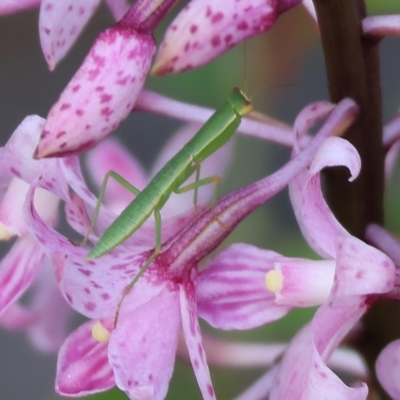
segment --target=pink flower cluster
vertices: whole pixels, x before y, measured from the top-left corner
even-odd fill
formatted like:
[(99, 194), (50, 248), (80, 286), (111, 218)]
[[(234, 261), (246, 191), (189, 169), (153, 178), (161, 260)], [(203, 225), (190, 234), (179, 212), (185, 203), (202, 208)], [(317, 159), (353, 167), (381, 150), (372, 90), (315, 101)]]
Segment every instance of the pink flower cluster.
[[(318, 306), (316, 313), (288, 344), (281, 345), (265, 375), (238, 398), (253, 400), (268, 396), (272, 400), (367, 399), (367, 370), (356, 353), (338, 348), (348, 335), (357, 332), (359, 321), (374, 301), (384, 296), (398, 299), (400, 243), (379, 226), (371, 226), (367, 235), (376, 248), (351, 235), (337, 220), (323, 198), (320, 174), (324, 167), (345, 166), (354, 180), (361, 170), (361, 160), (354, 146), (340, 137), (357, 117), (358, 105), (349, 98), (337, 104), (317, 102), (305, 107), (291, 127), (273, 121), (243, 118), (240, 132), (292, 147), (291, 159), (275, 173), (222, 197), (212, 209), (204, 204), (211, 204), (212, 185), (201, 192), (198, 210), (193, 207), (192, 194), (173, 194), (162, 209), (162, 251), (129, 292), (125, 291), (154, 250), (156, 225), (151, 217), (133, 236), (100, 258), (88, 260), (88, 250), (55, 230), (59, 217), (59, 201), (64, 202), (66, 219), (75, 231), (95, 244), (107, 228), (134, 198), (130, 192), (113, 181), (108, 187), (93, 231), (90, 220), (98, 200), (85, 183), (77, 155), (90, 149), (85, 162), (97, 187), (111, 169), (142, 190), (156, 173), (195, 133), (211, 112), (142, 90), (156, 51), (153, 30), (173, 4), (172, 0), (137, 0), (131, 7), (126, 0), (107, 0), (117, 22), (99, 35), (84, 61), (44, 120), (36, 115), (26, 117), (0, 152), (1, 201), (0, 206), (0, 235), (4, 240), (16, 235), (17, 240), (0, 263), (0, 324), (9, 329), (26, 330), (34, 344), (45, 351), (59, 350), (55, 391), (63, 396), (80, 397), (118, 387), (132, 399), (165, 399), (173, 370), (181, 330), (203, 399), (216, 399), (207, 360), (218, 363), (218, 352), (207, 354), (209, 339), (203, 340), (198, 317), (220, 330), (250, 330), (285, 316), (292, 308)], [(270, 29), (281, 14), (298, 5), (302, 0), (193, 0), (181, 10), (165, 34), (151, 71), (160, 75), (177, 73), (201, 66), (246, 39)], [(271, 250), (240, 243), (230, 245), (199, 266), (203, 259), (215, 250), (247, 215), (283, 189), (289, 187), (291, 203), (304, 238), (321, 260), (286, 257)], [(39, 28), (42, 50), (51, 70), (65, 56), (101, 0), (0, 1), (0, 13), (7, 14), (40, 5)], [(148, 109), (190, 121), (164, 149), (151, 173), (146, 173), (140, 165), (116, 140), (107, 137), (135, 109)], [(382, 385), (394, 399), (400, 399), (399, 372), (400, 341), (394, 341), (378, 357), (376, 372)], [(399, 34), (399, 19), (369, 18), (363, 22), (364, 35)], [(201, 167), (202, 176), (222, 174), (230, 158), (230, 145), (226, 145), (209, 157)], [(385, 125), (384, 146), (393, 146), (400, 137), (400, 116)], [(73, 309), (89, 319), (69, 335), (66, 326)], [(328, 366), (334, 364), (352, 376), (346, 385)], [(20, 298), (28, 290), (33, 294), (29, 306), (23, 306)], [(393, 156), (387, 158), (387, 174), (392, 170)], [(239, 345), (232, 345), (231, 366)], [(311, 1), (304, 4), (313, 15)], [(249, 364), (258, 357), (256, 353), (249, 357)]]

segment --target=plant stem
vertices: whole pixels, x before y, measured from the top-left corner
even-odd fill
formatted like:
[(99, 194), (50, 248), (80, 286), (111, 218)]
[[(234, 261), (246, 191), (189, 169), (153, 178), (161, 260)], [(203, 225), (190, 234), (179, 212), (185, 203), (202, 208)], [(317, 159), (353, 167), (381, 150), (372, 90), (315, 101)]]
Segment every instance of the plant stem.
[[(382, 113), (378, 50), (379, 40), (365, 38), (362, 34), (361, 22), (366, 14), (364, 0), (314, 0), (318, 18), (327, 72), (331, 101), (336, 102), (345, 97), (352, 97), (360, 107), (360, 114), (357, 120), (344, 136), (356, 147), (361, 157), (362, 167), (361, 173), (354, 183), (347, 182), (348, 172), (342, 169), (332, 169), (326, 173), (327, 198), (331, 208), (339, 220), (351, 234), (363, 239), (367, 224), (374, 223), (383, 224), (384, 162), (384, 152), (382, 144)], [(365, 357), (373, 374), (375, 361), (382, 348), (390, 341), (400, 336), (400, 323), (393, 323), (399, 319), (399, 306), (380, 300), (372, 307), (364, 318), (365, 334), (354, 344)], [(374, 375), (370, 383), (371, 392), (378, 391), (380, 399), (389, 399)], [(391, 329), (389, 334), (388, 325)]]
[(364, 0), (315, 0), (325, 58), (331, 101), (336, 103), (345, 97), (352, 97), (360, 107), (360, 117), (344, 136), (358, 149), (362, 163), (362, 170), (360, 175), (354, 183), (347, 183), (348, 172), (338, 169), (329, 171), (326, 175), (327, 181), (328, 199), (331, 207), (342, 224), (355, 236), (363, 238), (366, 226), (372, 222), (383, 224), (384, 153), (382, 147), (382, 123), (381, 96), (379, 74), (378, 41), (363, 38), (361, 28), (361, 21), (365, 14)]

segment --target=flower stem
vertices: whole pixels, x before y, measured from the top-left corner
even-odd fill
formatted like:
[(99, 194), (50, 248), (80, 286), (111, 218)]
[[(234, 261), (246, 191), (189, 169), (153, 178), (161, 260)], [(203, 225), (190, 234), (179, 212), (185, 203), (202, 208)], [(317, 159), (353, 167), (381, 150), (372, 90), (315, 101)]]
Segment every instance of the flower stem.
[(362, 162), (362, 172), (356, 181), (352, 183), (347, 182), (347, 171), (337, 169), (329, 171), (326, 175), (327, 180), (328, 200), (335, 214), (342, 224), (355, 236), (363, 238), (367, 225), (373, 222), (382, 224), (383, 220), (384, 158), (382, 147), (382, 117), (381, 94), (379, 75), (378, 40), (366, 38), (362, 35), (361, 21), (365, 16), (365, 7), (364, 0), (314, 0), (319, 23), (325, 58), (331, 101), (336, 103), (345, 97), (349, 97), (356, 101), (360, 108), (359, 118), (346, 133), (345, 137), (358, 149)]

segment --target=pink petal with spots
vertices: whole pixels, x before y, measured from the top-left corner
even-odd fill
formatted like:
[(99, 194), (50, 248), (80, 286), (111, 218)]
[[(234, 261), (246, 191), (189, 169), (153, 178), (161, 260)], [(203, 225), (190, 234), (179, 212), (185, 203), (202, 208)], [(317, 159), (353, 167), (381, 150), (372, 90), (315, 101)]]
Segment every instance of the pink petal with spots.
[(168, 29), (160, 46), (156, 61), (152, 72), (157, 75), (163, 75), (180, 72), (196, 68), (207, 63), (244, 40), (266, 31), (273, 25), (279, 14), (289, 8), (299, 4), (302, 0), (293, 0), (284, 2), (273, 0), (249, 0), (245, 1), (227, 0), (192, 0), (177, 16)]
[(0, 176), (10, 178), (14, 177), (22, 180), (27, 183), (31, 183), (36, 177), (42, 176), (41, 187), (45, 188), (64, 200), (68, 200), (68, 187), (59, 165), (58, 160), (54, 159), (44, 160), (33, 160), (33, 154), (45, 122), (44, 118), (34, 115), (26, 117), (15, 130), (3, 149), (0, 156)]
[(191, 282), (187, 282), (185, 285), (180, 287), (180, 298), (182, 322), (183, 330), (187, 348), (194, 372), (204, 400), (212, 400), (216, 399), (215, 394), (210, 375), (209, 369), (206, 358), (206, 354), (202, 342), (200, 328), (197, 317), (196, 302), (194, 291), (196, 290)]
[[(90, 318), (100, 319), (114, 317), (115, 311), (124, 289), (132, 280), (140, 267), (148, 258), (150, 254), (138, 254), (118, 251), (112, 252), (98, 259), (89, 261), (85, 258), (88, 252), (85, 248), (76, 245), (45, 224), (36, 211), (32, 203), (34, 187), (29, 191), (24, 209), (24, 213), (30, 234), (40, 243), (44, 252), (52, 259), (58, 283), (64, 297), (74, 309)], [(119, 275), (115, 272), (121, 271)]]
[(122, 306), (120, 316), (116, 328), (112, 333), (109, 344), (109, 360), (114, 372), (117, 386), (126, 392), (130, 399), (141, 400), (151, 399), (156, 400), (164, 399), (168, 390), (169, 381), (172, 375), (179, 334), (180, 320), (178, 292), (165, 288), (158, 295), (150, 299), (140, 307), (133, 312), (126, 312), (124, 307), (129, 301), (129, 297)]
[(108, 345), (97, 341), (92, 336), (92, 331), (93, 321), (88, 321), (76, 330), (66, 339), (59, 352), (57, 366), (55, 389), (57, 393), (64, 396), (73, 397), (83, 396), (107, 390), (115, 386), (115, 382), (112, 370), (108, 362), (107, 353)]
[(106, 2), (116, 21), (119, 21), (126, 13), (129, 9), (130, 5), (127, 0), (106, 0)]
[(40, 9), (39, 20), (39, 32), (42, 49), (49, 68), (52, 71), (58, 62), (64, 57), (76, 40), (79, 35), (99, 4), (100, 0), (87, 0), (83, 1), (69, 0), (58, 1), (54, 0), (42, 0)]
[[(192, 123), (186, 125), (176, 133), (163, 149), (161, 153), (158, 157), (150, 175), (152, 178), (197, 132), (202, 125)], [(228, 167), (232, 150), (233, 141), (230, 141), (200, 164), (200, 179), (214, 176), (218, 176), (222, 178)], [(180, 212), (194, 208), (194, 191), (191, 190), (185, 193), (177, 194), (173, 193), (168, 201), (162, 209), (162, 213), (163, 217), (176, 215), (178, 209)], [(210, 204), (216, 189), (216, 185), (214, 182), (199, 188), (197, 204), (206, 206)], [(183, 185), (189, 184), (195, 181), (195, 173)]]
[(222, 329), (248, 329), (260, 326), (268, 322), (281, 318), (290, 310), (289, 306), (276, 305), (275, 295), (267, 289), (265, 282), (265, 274), (274, 268), (274, 263), (284, 259), (280, 254), (271, 251), (259, 249), (257, 247), (245, 244), (235, 244), (223, 250), (213, 259), (209, 261), (204, 270), (200, 272), (197, 287), (197, 298), (198, 316), (204, 319), (214, 327)]
[(344, 236), (350, 236), (347, 232), (339, 223), (330, 210), (323, 197), (320, 180), (320, 171), (325, 167), (342, 165), (348, 167), (354, 180), (360, 170), (360, 160), (357, 152), (351, 144), (343, 139), (339, 138), (328, 138), (320, 148), (309, 170), (305, 170), (294, 179), (289, 185), (291, 201), (299, 224), (303, 234), (309, 244), (316, 252), (325, 257), (336, 258), (336, 250), (335, 239), (337, 235)]
[(383, 387), (393, 400), (400, 400), (400, 383), (399, 379), (400, 369), (400, 340), (395, 340), (387, 345), (382, 351), (379, 356), (376, 362), (376, 371), (379, 381)]
[(41, 3), (41, 0), (0, 0), (0, 13), (1, 15), (14, 13), (36, 7)]
[(31, 284), (37, 272), (43, 261), (44, 255), (35, 241), (29, 236), (24, 236), (16, 241), (10, 250), (0, 263), (0, 313), (4, 311), (7, 307), (21, 296)]
[(132, 30), (114, 26), (99, 35), (82, 65), (65, 89), (50, 111), (35, 153), (36, 158), (62, 156), (87, 150), (93, 147), (106, 136), (117, 128), (120, 123), (128, 116), (143, 85), (147, 75), (155, 48), (154, 40), (150, 36)]
[[(91, 172), (90, 175), (99, 190), (108, 171), (113, 171), (125, 178), (129, 183), (141, 191), (147, 184), (147, 175), (139, 162), (125, 148), (122, 144), (112, 139), (108, 139), (99, 144), (98, 146), (87, 154), (86, 161), (87, 169)], [(104, 199), (104, 203), (116, 213), (120, 213), (135, 197), (131, 191), (130, 191), (121, 184), (111, 177), (108, 181)]]

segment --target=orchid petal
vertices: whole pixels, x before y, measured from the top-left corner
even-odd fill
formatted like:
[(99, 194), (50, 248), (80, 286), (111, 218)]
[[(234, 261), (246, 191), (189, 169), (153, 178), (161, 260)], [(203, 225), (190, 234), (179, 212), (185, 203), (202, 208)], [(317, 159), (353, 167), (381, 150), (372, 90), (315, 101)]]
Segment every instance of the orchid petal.
[(372, 224), (367, 227), (366, 233), (366, 237), (370, 243), (381, 250), (391, 258), (394, 262), (396, 266), (400, 266), (400, 244), (399, 240), (396, 236), (392, 234), (382, 227), (376, 224)]
[(379, 381), (383, 387), (393, 400), (400, 400), (400, 386), (398, 377), (400, 372), (399, 368), (400, 364), (400, 340), (395, 340), (387, 345), (381, 352), (377, 359), (376, 364), (376, 371)]
[(15, 13), (21, 11), (22, 11), (39, 6), (41, 2), (41, 0), (0, 0), (0, 15)]
[[(86, 163), (88, 169), (98, 188), (100, 188), (105, 176), (109, 171), (113, 171), (128, 180), (130, 184), (141, 191), (147, 184), (146, 174), (143, 168), (137, 160), (119, 143), (116, 140), (108, 139), (99, 144), (97, 147), (87, 154)], [(134, 199), (133, 193), (118, 182), (111, 178), (108, 181), (104, 197), (104, 201), (107, 206), (111, 208), (114, 212), (119, 213)]]
[(31, 295), (32, 300), (29, 305), (29, 309), (36, 317), (36, 322), (32, 325), (28, 331), (29, 338), (36, 348), (44, 352), (51, 352), (58, 351), (67, 336), (69, 320), (73, 313), (72, 309), (66, 302), (62, 296), (56, 283), (52, 267), (49, 262), (45, 262), (40, 270), (38, 275), (33, 283), (33, 292)]
[(68, 189), (67, 184), (57, 160), (53, 159), (37, 161), (33, 159), (33, 154), (45, 122), (44, 118), (34, 115), (26, 117), (20, 124), (9, 139), (0, 155), (0, 176), (10, 178), (14, 177), (22, 180), (27, 183), (32, 183), (38, 176), (42, 176), (41, 183), (41, 187), (50, 191), (62, 199), (68, 201)]
[(18, 239), (4, 258), (0, 261), (0, 313), (21, 296), (30, 285), (43, 261), (44, 255), (34, 240), (29, 236), (25, 236)]
[(124, 309), (125, 304), (129, 303), (129, 298), (123, 303), (116, 328), (111, 334), (109, 345), (109, 359), (114, 372), (117, 385), (120, 389), (126, 391), (130, 399), (145, 400), (150, 399), (163, 400), (167, 392), (169, 381), (172, 375), (177, 344), (180, 321), (178, 295), (177, 291), (171, 291), (165, 287), (161, 292), (133, 312), (127, 313)]
[(271, 251), (259, 249), (257, 247), (245, 244), (235, 244), (225, 249), (209, 262), (205, 270), (200, 273), (197, 289), (197, 296), (198, 316), (204, 319), (214, 327), (222, 329), (250, 329), (280, 318), (290, 310), (289, 306), (276, 305), (275, 300), (275, 295), (265, 287), (265, 274), (274, 267), (274, 263), (284, 258), (277, 253)]
[(187, 283), (184, 288), (182, 285), (180, 288), (180, 295), (181, 313), (183, 330), (188, 351), (195, 375), (204, 400), (212, 400), (216, 399), (206, 358), (206, 354), (202, 344), (200, 328), (196, 314), (196, 301), (194, 297), (194, 289), (191, 283)]
[(308, 325), (296, 335), (284, 356), (271, 391), (270, 400), (286, 400), (290, 399), (305, 400), (366, 400), (368, 392), (367, 386), (364, 382), (360, 388), (351, 388), (345, 385), (325, 364), (322, 360), (314, 344), (312, 325)]
[(69, 50), (98, 6), (100, 0), (88, 0), (77, 2), (73, 0), (53, 1), (55, 0), (42, 0), (40, 9), (39, 20), (39, 31), (41, 44), (44, 55), (50, 70), (54, 69), (56, 64), (62, 59)]
[(113, 130), (128, 116), (143, 85), (148, 72), (155, 47), (154, 40), (149, 35), (116, 26), (105, 31), (99, 35), (82, 65), (65, 89), (50, 111), (38, 146), (35, 153), (36, 158), (60, 156), (87, 150), (93, 147)]
[(82, 396), (107, 390), (115, 386), (115, 382), (112, 370), (108, 362), (107, 354), (108, 346), (104, 343), (100, 343), (92, 337), (92, 333), (93, 321), (88, 321), (72, 333), (65, 341), (59, 352), (57, 365), (56, 386), (56, 392), (62, 395), (72, 397)]
[(362, 24), (363, 33), (368, 36), (377, 37), (392, 36), (396, 36), (400, 35), (400, 15), (399, 14), (395, 15), (388, 15), (370, 16), (363, 19)]
[(116, 21), (118, 21), (122, 19), (122, 18), (130, 8), (130, 4), (125, 0), (106, 0), (106, 2)]
[(328, 138), (320, 148), (311, 166), (309, 171), (304, 171), (289, 184), (291, 202), (304, 237), (312, 248), (321, 255), (326, 257), (335, 258), (336, 254), (335, 239), (338, 236), (350, 236), (347, 232), (336, 219), (324, 200), (321, 188), (319, 172), (326, 166), (342, 165), (347, 166), (354, 175), (358, 173), (360, 166), (360, 160), (357, 152), (350, 143), (340, 138)]
[[(28, 194), (24, 211), (30, 233), (43, 246), (43, 250), (53, 261), (59, 286), (64, 296), (74, 309), (90, 318), (112, 318), (124, 289), (137, 273), (140, 267), (147, 259), (148, 255), (126, 254), (118, 251), (109, 253), (98, 260), (86, 260), (87, 250), (82, 247), (77, 246), (44, 223), (37, 213), (32, 204), (32, 199), (35, 187), (33, 185)], [(119, 270), (124, 272), (118, 275), (114, 273)]]
[(192, 0), (177, 16), (168, 29), (160, 46), (159, 52), (152, 72), (157, 75), (162, 75), (180, 72), (202, 66), (242, 41), (268, 30), (274, 23), (280, 13), (300, 3), (301, 0), (282, 1), (264, 0), (249, 0), (245, 2), (241, 2), (230, 0)]

